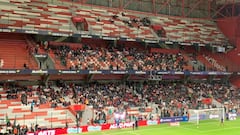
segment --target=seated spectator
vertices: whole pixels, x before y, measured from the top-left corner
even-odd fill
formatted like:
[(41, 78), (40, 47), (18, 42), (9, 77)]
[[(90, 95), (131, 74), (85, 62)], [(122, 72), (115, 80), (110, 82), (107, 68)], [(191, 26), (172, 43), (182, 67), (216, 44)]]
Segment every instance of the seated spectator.
[(118, 15), (113, 15), (112, 17), (113, 19), (117, 19), (118, 17)]
[(23, 64), (24, 69), (28, 69), (28, 67), (26, 63)]

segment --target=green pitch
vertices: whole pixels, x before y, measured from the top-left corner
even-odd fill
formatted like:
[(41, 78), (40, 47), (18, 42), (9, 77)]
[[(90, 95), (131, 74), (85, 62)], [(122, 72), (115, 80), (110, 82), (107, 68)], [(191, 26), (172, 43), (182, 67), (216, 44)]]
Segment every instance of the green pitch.
[(233, 121), (226, 121), (225, 120), (224, 125), (220, 125), (220, 121), (200, 121), (200, 123), (198, 127), (195, 123), (184, 122), (180, 123), (180, 126), (176, 127), (172, 127), (167, 124), (162, 124), (154, 126), (149, 126), (141, 127), (140, 126), (138, 130), (133, 130), (129, 128), (127, 129), (117, 129), (105, 131), (97, 132), (81, 133), (84, 135), (240, 135), (240, 119)]

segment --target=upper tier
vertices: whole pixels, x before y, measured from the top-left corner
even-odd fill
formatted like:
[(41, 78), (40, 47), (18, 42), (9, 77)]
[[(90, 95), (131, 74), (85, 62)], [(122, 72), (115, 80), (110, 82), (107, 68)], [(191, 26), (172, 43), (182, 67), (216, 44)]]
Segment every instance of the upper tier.
[[(99, 9), (78, 4), (73, 4), (69, 2), (54, 1), (50, 2), (43, 0), (0, 0), (0, 28), (24, 29), (29, 30), (43, 30), (51, 32), (73, 33), (77, 32), (77, 31), (72, 22), (72, 17), (76, 16), (85, 18), (88, 24), (88, 30), (90, 34), (94, 34), (98, 35), (116, 37), (131, 38), (150, 39), (155, 40), (159, 39), (150, 27), (142, 26), (138, 27), (134, 25), (131, 27), (122, 21), (128, 21), (132, 19), (140, 19), (144, 17), (148, 16), (153, 24), (161, 25), (166, 32), (166, 39), (173, 41), (208, 44), (206, 43), (221, 44), (226, 43), (227, 40), (217, 27), (215, 23), (211, 21), (205, 20), (196, 20), (184, 18), (180, 18), (165, 16), (160, 16), (148, 15), (126, 12), (123, 17), (118, 11), (107, 9)], [(118, 18), (111, 22), (111, 20), (114, 15), (118, 15)]]

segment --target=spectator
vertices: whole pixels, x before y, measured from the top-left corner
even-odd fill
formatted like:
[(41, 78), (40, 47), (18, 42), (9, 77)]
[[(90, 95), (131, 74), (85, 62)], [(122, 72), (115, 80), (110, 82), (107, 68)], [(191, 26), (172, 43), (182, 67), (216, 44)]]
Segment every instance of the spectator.
[(1, 57), (0, 60), (0, 70), (4, 65), (4, 61)]

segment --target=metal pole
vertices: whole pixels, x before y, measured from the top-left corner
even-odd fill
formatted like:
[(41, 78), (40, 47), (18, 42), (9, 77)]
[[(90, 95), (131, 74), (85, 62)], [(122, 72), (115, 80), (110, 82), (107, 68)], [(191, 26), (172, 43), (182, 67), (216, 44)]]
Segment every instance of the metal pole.
[(168, 13), (169, 17), (171, 14), (171, 7), (169, 2), (168, 4), (168, 11), (169, 9)]
[(156, 14), (157, 13), (156, 10), (156, 0), (152, 0), (152, 13)]
[(52, 111), (51, 113), (51, 130), (52, 128)]
[(76, 117), (77, 123), (77, 133), (79, 133), (79, 116), (78, 111), (76, 115), (78, 116)]
[(24, 127), (25, 125), (25, 113), (24, 115)]
[(185, 5), (184, 0), (182, 0), (182, 17), (185, 17), (185, 11), (184, 13), (185, 7)]
[(37, 113), (36, 116), (36, 120), (35, 118), (36, 122), (35, 122), (37, 125)]
[(68, 127), (67, 116), (67, 111), (66, 109), (66, 114), (65, 118), (66, 128), (68, 128), (67, 125)]
[(211, 16), (211, 1), (208, 1), (208, 17), (210, 20)]
[(233, 0), (232, 7), (232, 13), (231, 17), (235, 16), (235, 8), (236, 4), (235, 6), (235, 0)]

